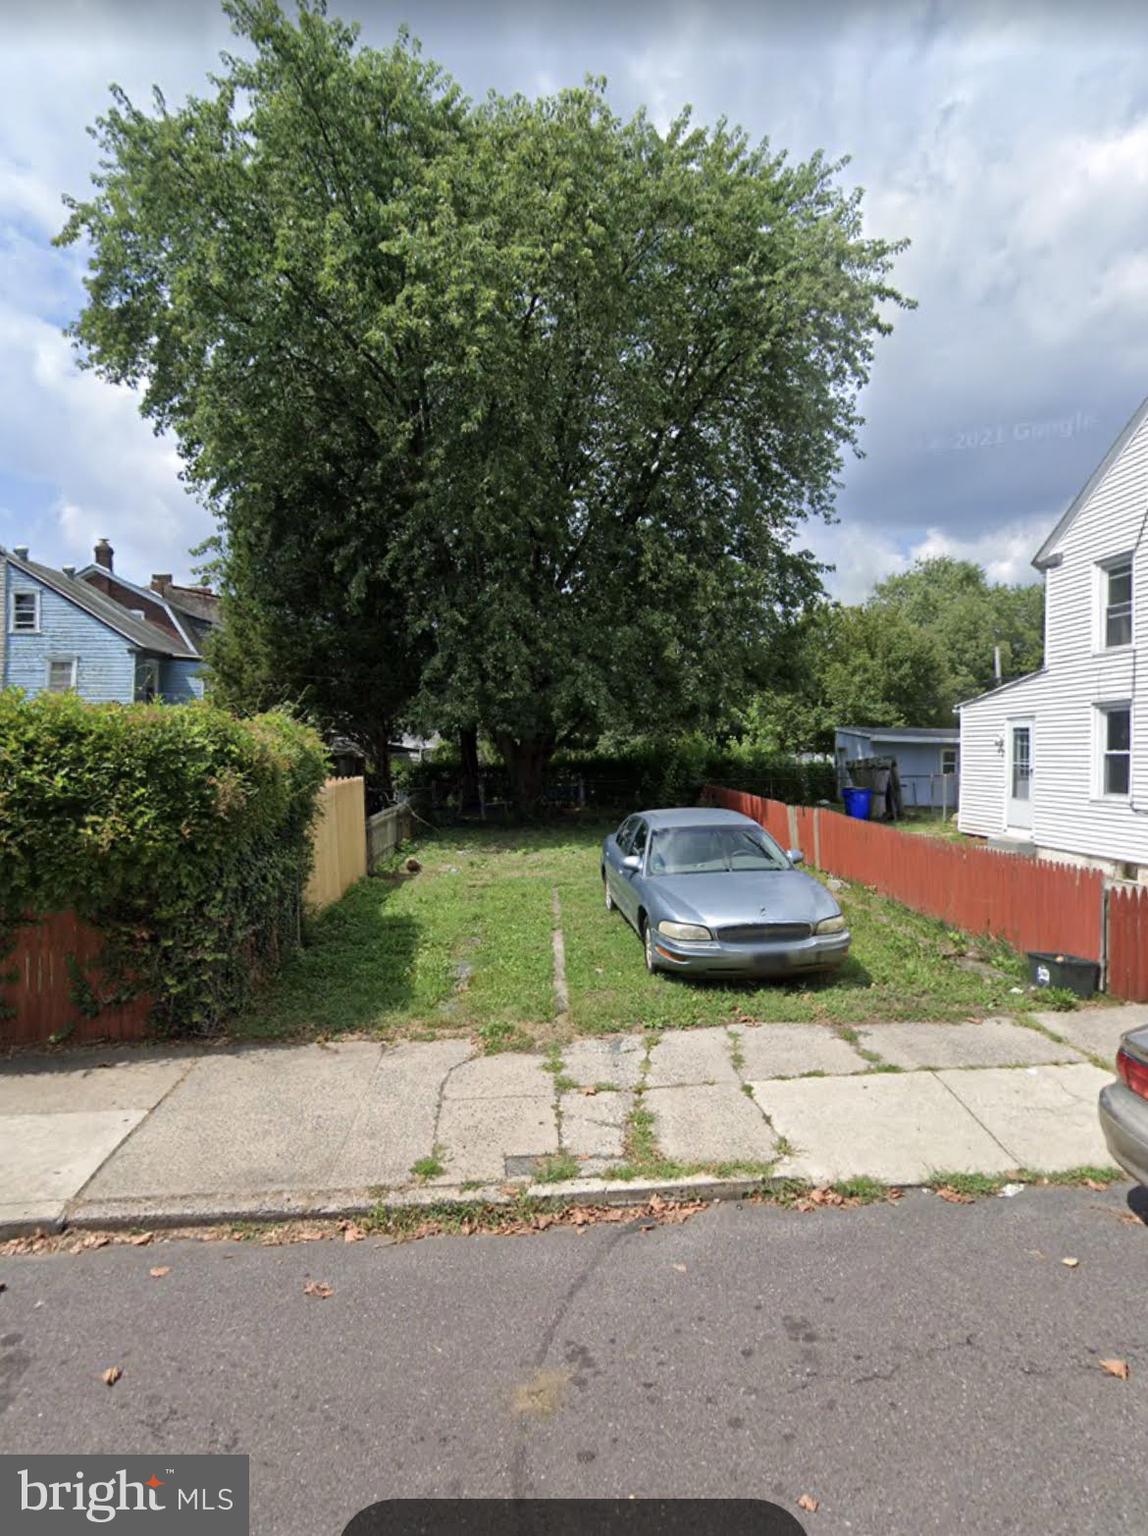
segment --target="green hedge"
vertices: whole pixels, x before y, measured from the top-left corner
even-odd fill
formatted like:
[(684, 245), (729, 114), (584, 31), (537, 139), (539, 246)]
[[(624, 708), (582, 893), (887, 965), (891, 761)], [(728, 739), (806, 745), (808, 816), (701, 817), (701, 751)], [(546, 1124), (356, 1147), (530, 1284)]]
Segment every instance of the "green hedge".
[(245, 722), (209, 705), (93, 705), (67, 694), (27, 700), (17, 689), (0, 693), (0, 923), (9, 936), (22, 919), (70, 909), (105, 932), (106, 944), (97, 975), (74, 976), (74, 997), (84, 1013), (140, 992), (153, 998), (152, 1022), (172, 1032), (200, 1033), (217, 1027), (246, 1000), (254, 980), (296, 941), (300, 889), (312, 860), (310, 827), (327, 767), (325, 748), (315, 731), (288, 716), (272, 713)]
[[(837, 799), (836, 775), (832, 762), (808, 762), (738, 745), (718, 746), (690, 737), (674, 743), (644, 745), (625, 753), (563, 752), (556, 755), (546, 776), (550, 798), (566, 801), (572, 788), (580, 781), (588, 804), (614, 809), (694, 804), (704, 783), (717, 783), (798, 805)], [(398, 766), (395, 780), (411, 793), (428, 795), (434, 785), (442, 802), (457, 796), (461, 776), (457, 757)], [(507, 776), (500, 764), (483, 765), (481, 771), (488, 799), (504, 798), (508, 793)]]

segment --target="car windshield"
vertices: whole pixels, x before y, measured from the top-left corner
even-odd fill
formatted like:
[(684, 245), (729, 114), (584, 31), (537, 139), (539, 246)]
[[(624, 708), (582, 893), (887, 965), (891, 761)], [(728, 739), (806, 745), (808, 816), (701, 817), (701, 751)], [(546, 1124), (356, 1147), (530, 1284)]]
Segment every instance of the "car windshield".
[(788, 868), (788, 860), (768, 835), (754, 828), (718, 825), (674, 828), (655, 831), (648, 863), (652, 875), (676, 875), (699, 873), (778, 870)]

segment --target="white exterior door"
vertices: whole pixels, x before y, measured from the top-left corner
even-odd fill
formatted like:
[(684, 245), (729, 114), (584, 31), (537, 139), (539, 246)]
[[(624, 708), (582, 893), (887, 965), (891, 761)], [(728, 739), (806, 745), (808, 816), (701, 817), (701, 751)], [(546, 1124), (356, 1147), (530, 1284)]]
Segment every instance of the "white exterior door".
[(1025, 830), (1032, 828), (1032, 791), (1034, 771), (1034, 719), (1014, 719), (1007, 722), (1007, 741), (1006, 828)]

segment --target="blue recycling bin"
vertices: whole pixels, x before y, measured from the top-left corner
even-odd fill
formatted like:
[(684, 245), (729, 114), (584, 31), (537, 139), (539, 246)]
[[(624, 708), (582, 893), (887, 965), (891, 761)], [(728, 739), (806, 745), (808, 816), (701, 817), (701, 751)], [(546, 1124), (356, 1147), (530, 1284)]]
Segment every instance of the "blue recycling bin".
[(856, 819), (868, 820), (870, 816), (872, 794), (872, 790), (868, 788), (842, 788), (842, 795), (847, 815)]

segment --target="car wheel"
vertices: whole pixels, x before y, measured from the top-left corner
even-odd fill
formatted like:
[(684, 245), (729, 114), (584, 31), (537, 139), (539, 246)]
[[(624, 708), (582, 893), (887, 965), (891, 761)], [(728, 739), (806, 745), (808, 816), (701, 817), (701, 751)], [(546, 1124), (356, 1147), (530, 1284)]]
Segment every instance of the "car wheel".
[(652, 928), (648, 921), (643, 920), (642, 933), (646, 969), (652, 975), (657, 974), (659, 970), (654, 945)]
[(611, 913), (615, 910), (616, 905), (610, 889), (606, 872), (604, 869), (602, 873), (604, 892), (604, 902), (607, 913)]

